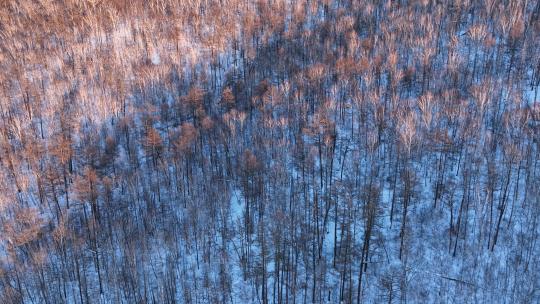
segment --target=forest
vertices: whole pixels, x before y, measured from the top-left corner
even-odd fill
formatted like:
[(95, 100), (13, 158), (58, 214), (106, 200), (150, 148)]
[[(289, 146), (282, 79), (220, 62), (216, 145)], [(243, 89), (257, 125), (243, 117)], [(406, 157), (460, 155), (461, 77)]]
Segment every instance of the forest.
[(210, 303), (286, 304), (333, 303), (540, 303), (540, 0), (12, 0), (0, 1), (0, 304)]

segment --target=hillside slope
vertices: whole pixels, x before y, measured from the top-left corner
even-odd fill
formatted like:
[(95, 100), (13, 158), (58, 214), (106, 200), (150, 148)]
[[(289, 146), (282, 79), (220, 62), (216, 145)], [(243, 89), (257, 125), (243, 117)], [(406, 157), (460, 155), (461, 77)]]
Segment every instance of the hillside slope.
[(155, 0), (145, 1), (13, 0), (0, 3), (0, 303), (536, 303), (540, 301), (540, 163), (540, 1), (419, 1)]

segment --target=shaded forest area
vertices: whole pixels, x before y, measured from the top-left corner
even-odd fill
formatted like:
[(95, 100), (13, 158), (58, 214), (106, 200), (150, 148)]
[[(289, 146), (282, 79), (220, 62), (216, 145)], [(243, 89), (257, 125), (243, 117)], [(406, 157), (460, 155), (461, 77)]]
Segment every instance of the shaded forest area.
[(0, 303), (538, 303), (540, 299), (540, 101), (540, 0), (349, 1), (345, 0), (129, 0), (13, 0), (0, 2)]

